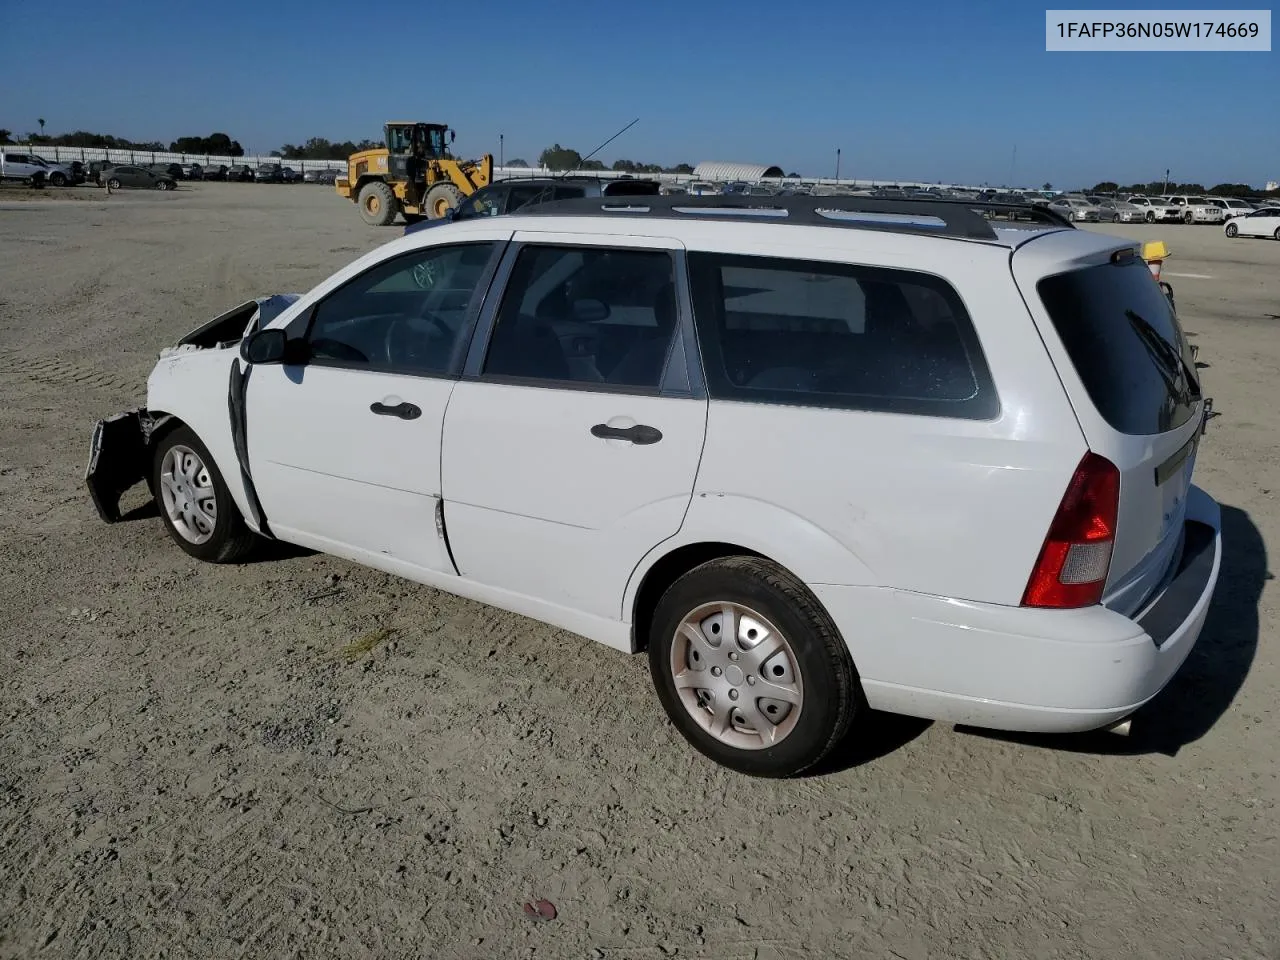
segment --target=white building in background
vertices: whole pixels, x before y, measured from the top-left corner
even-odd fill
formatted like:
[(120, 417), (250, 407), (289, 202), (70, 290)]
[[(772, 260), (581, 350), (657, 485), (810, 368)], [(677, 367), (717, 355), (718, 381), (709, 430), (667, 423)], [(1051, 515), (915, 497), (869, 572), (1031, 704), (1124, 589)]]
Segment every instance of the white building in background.
[(1280, 190), (1280, 181), (1273, 181), (1267, 181), (1264, 189), (1268, 192)]

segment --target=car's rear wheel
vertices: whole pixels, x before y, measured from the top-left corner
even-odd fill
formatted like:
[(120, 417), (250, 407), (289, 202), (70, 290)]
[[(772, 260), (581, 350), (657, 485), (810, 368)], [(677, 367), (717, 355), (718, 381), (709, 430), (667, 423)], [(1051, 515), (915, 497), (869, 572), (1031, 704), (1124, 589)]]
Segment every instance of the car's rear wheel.
[(1226, 236), (1230, 238), (1235, 238), (1238, 234), (1238, 226), (1233, 223), (1228, 223), (1225, 229)]
[(724, 766), (754, 776), (783, 777), (796, 775), (818, 763), (843, 737), (864, 703), (854, 665), (835, 625), (803, 582), (776, 565), (758, 557), (732, 557), (710, 561), (685, 574), (667, 589), (654, 610), (649, 641), (650, 666), (657, 693), (670, 719), (697, 750)]
[(234, 562), (246, 556), (254, 545), (257, 536), (247, 527), (211, 455), (195, 433), (184, 425), (165, 433), (156, 444), (153, 466), (153, 488), (164, 525), (176, 543), (189, 554), (204, 561), (218, 563)]
[(121, 187), (121, 182), (116, 178), (110, 178), (108, 181), (108, 185), (110, 189), (115, 190), (119, 190)]
[(1153, 211), (1147, 211), (1145, 217), (1146, 223), (1153, 223), (1155, 220), (1155, 215)]
[(1184, 223), (1189, 225), (1193, 223), (1194, 217), (1192, 213), (1189, 212), (1184, 215), (1183, 219)]

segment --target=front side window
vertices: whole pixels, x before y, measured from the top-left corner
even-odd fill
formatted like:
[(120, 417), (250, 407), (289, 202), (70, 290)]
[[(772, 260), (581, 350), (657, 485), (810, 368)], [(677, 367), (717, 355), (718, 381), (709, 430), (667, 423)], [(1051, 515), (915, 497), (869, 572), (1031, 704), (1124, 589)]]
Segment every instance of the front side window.
[(426, 248), (377, 265), (329, 295), (314, 308), (307, 336), (310, 362), (407, 374), (446, 374), (456, 369), (468, 330), (466, 322), (495, 247), (491, 242)]
[(482, 370), (483, 376), (558, 383), (596, 384), (656, 393), (678, 322), (672, 256), (664, 251), (548, 246), (528, 246), (520, 252), (502, 300)]
[(720, 399), (835, 407), (980, 419), (997, 416), (999, 403), (973, 327), (957, 293), (946, 282), (926, 274), (834, 263), (694, 252), (689, 258), (695, 317), (711, 396)]
[(387, 130), (388, 146), (389, 152), (393, 154), (404, 154), (410, 152), (412, 145), (412, 130), (401, 127), (392, 127)]

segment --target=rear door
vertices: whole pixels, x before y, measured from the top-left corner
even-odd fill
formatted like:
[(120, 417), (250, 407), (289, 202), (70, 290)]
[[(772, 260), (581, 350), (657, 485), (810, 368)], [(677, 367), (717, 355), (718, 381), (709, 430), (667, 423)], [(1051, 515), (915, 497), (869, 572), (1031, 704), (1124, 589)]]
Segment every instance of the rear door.
[(1024, 293), (1036, 297), (1048, 316), (1053, 353), (1091, 450), (1113, 462), (1122, 474), (1117, 529), (1104, 603), (1128, 615), (1136, 611), (1163, 579), (1180, 546), (1189, 488), (1203, 419), (1201, 390), (1188, 342), (1170, 305), (1142, 259), (1127, 252), (1105, 255), (1034, 282)]
[(676, 291), (680, 243), (662, 238), (518, 233), (498, 275), (507, 277), (501, 297), (490, 294), (464, 373), (449, 403), (443, 430), (442, 477), (449, 542), (460, 574), (482, 583), (567, 609), (618, 621), (628, 577), (647, 552), (679, 530), (690, 502), (705, 432), (706, 400), (690, 391), (686, 349), (692, 338), (687, 311)]

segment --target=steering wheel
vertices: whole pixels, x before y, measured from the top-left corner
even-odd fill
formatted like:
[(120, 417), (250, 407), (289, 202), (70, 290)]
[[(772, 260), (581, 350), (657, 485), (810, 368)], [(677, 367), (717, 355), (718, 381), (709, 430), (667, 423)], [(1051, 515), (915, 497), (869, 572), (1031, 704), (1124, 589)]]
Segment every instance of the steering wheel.
[(414, 366), (421, 366), (430, 358), (431, 352), (427, 340), (435, 341), (435, 337), (424, 338), (423, 331), (414, 327), (415, 321), (427, 321), (446, 343), (452, 343), (455, 333), (443, 319), (428, 311), (416, 317), (397, 317), (388, 324), (383, 346), (385, 359), (388, 365), (399, 366), (408, 363)]

